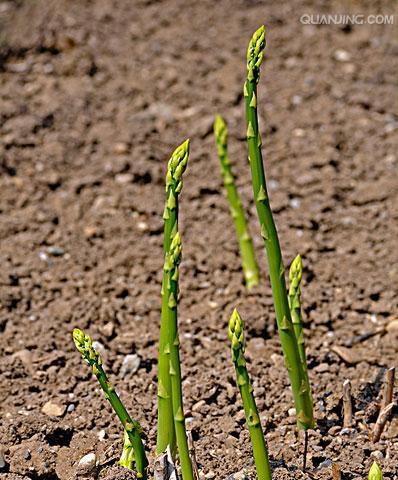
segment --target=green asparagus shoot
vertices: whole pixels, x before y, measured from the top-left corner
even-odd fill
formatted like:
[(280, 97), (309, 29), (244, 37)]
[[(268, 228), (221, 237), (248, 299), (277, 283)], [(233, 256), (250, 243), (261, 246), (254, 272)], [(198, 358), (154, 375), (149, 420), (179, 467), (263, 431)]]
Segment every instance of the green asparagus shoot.
[(175, 441), (177, 442), (182, 472), (183, 480), (193, 480), (193, 473), (188, 446), (183, 407), (181, 373), (179, 345), (177, 307), (179, 290), (179, 267), (182, 251), (180, 235), (178, 231), (178, 196), (182, 187), (182, 176), (187, 164), (189, 152), (189, 143), (187, 140), (174, 152), (169, 162), (166, 180), (166, 203), (164, 213), (164, 252), (165, 256), (162, 286), (162, 308), (159, 353), (159, 375), (158, 396), (159, 400), (158, 421), (158, 437), (157, 454), (164, 453), (169, 445), (171, 454), (175, 455)]
[(267, 448), (253, 393), (253, 388), (250, 381), (246, 366), (244, 354), (245, 348), (244, 327), (244, 323), (236, 309), (235, 309), (230, 319), (229, 326), (228, 335), (231, 342), (231, 352), (236, 374), (237, 382), (241, 395), (252, 445), (253, 453), (257, 474), (259, 480), (271, 480), (271, 471), (268, 456)]
[(289, 291), (289, 306), (291, 314), (292, 322), (298, 348), (299, 352), (303, 375), (307, 390), (309, 393), (306, 400), (312, 404), (312, 396), (308, 372), (302, 321), (301, 308), (301, 283), (303, 270), (303, 266), (301, 256), (297, 255), (291, 264), (289, 272), (289, 278), (290, 282)]
[[(171, 318), (174, 314), (174, 309), (170, 316), (169, 299), (167, 293), (167, 288), (168, 276), (164, 274), (162, 286), (162, 306), (159, 349), (158, 374), (158, 421), (157, 442), (156, 451), (158, 455), (165, 452), (168, 446), (174, 458), (176, 451), (176, 437), (172, 404), (171, 385), (171, 380), (169, 364), (169, 342), (168, 338), (171, 323), (175, 320)], [(172, 239), (178, 228), (178, 197), (182, 187), (182, 175), (185, 170), (188, 161), (189, 151), (189, 140), (187, 140), (177, 148), (172, 155), (168, 163), (168, 169), (166, 179), (166, 201), (163, 215), (164, 223), (164, 244), (163, 244), (165, 260), (169, 254)]]
[(270, 280), (273, 294), (277, 323), (286, 365), (290, 379), (297, 415), (297, 428), (306, 430), (313, 427), (313, 409), (310, 390), (300, 359), (300, 355), (292, 322), (285, 282), (285, 271), (277, 232), (269, 202), (261, 150), (261, 140), (258, 123), (257, 106), (257, 86), (260, 76), (260, 67), (262, 62), (265, 45), (265, 29), (263, 25), (254, 34), (249, 44), (247, 55), (247, 77), (244, 87), (244, 93), (246, 108), (247, 139), (254, 197), (260, 226), (261, 235), (264, 241), (268, 259)]
[(146, 456), (144, 446), (141, 437), (141, 433), (142, 429), (139, 423), (131, 418), (126, 409), (108, 378), (103, 369), (102, 360), (100, 353), (96, 351), (92, 344), (91, 338), (81, 330), (75, 328), (73, 331), (73, 338), (76, 348), (81, 354), (83, 358), (92, 368), (92, 372), (96, 377), (104, 393), (105, 397), (109, 402), (116, 414), (120, 420), (129, 439), (134, 453), (134, 457), (135, 469), (138, 477), (145, 480), (147, 477), (146, 469), (148, 465), (148, 461)]
[(374, 461), (371, 468), (370, 469), (368, 477), (368, 480), (382, 480), (383, 478), (382, 472), (380, 468), (376, 462)]
[(194, 480), (192, 465), (189, 453), (188, 442), (185, 425), (185, 419), (183, 407), (181, 369), (179, 350), (180, 345), (178, 331), (177, 314), (179, 267), (182, 249), (181, 244), (181, 240), (178, 230), (175, 234), (171, 244), (169, 254), (165, 257), (164, 274), (166, 279), (164, 283), (166, 287), (163, 295), (167, 297), (168, 313), (170, 322), (169, 326), (167, 347), (169, 360), (169, 372), (171, 380), (171, 392), (174, 424), (183, 480)]
[(243, 270), (247, 288), (249, 289), (259, 284), (259, 273), (252, 241), (242, 203), (235, 183), (235, 179), (231, 168), (231, 164), (228, 153), (227, 136), (227, 126), (223, 118), (217, 114), (214, 124), (214, 131), (218, 154), (221, 166), (221, 172), (232, 216), (234, 222), (239, 245)]

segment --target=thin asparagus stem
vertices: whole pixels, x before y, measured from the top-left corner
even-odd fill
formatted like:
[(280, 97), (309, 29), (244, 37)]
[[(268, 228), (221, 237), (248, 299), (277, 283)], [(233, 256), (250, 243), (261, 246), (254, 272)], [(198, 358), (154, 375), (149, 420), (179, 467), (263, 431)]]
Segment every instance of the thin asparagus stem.
[(217, 114), (214, 124), (214, 131), (218, 154), (221, 166), (221, 172), (232, 216), (234, 222), (239, 245), (243, 270), (247, 288), (249, 289), (259, 284), (259, 272), (254, 250), (252, 238), (250, 234), (242, 203), (236, 187), (235, 180), (231, 167), (231, 164), (228, 153), (227, 136), (227, 126), (223, 118)]
[(169, 357), (169, 371), (171, 379), (171, 395), (175, 429), (183, 480), (194, 480), (192, 465), (190, 457), (185, 424), (185, 419), (183, 407), (181, 371), (179, 348), (179, 341), (177, 317), (178, 286), (179, 272), (179, 264), (181, 260), (182, 246), (178, 230), (175, 234), (171, 244), (169, 253), (166, 255), (164, 268), (165, 282), (165, 290), (164, 294), (167, 298), (168, 313), (169, 319), (168, 343)]
[(244, 323), (236, 309), (235, 309), (230, 319), (228, 335), (231, 342), (231, 352), (236, 374), (237, 382), (241, 395), (248, 427), (251, 439), (254, 460), (255, 462), (258, 480), (271, 480), (271, 473), (267, 448), (253, 393), (253, 388), (250, 382), (246, 366), (246, 362), (244, 356), (245, 347), (244, 330)]
[(374, 461), (371, 468), (370, 469), (368, 477), (368, 480), (382, 480), (383, 478), (382, 472), (380, 468), (376, 462)]
[(265, 46), (265, 30), (263, 25), (254, 34), (248, 47), (247, 64), (247, 79), (244, 86), (244, 92), (246, 107), (247, 138), (254, 196), (262, 235), (267, 253), (269, 266), (269, 272), (275, 307), (277, 323), (286, 365), (289, 374), (297, 415), (297, 428), (306, 430), (314, 426), (312, 401), (300, 359), (299, 351), (292, 323), (284, 274), (285, 270), (282, 258), (278, 236), (269, 202), (261, 150), (261, 139), (258, 126), (257, 107), (257, 85), (260, 74), (260, 67), (263, 57), (263, 50)]
[[(289, 293), (288, 298), (293, 328), (300, 357), (303, 379), (300, 384), (305, 386), (307, 393), (302, 399), (306, 404), (306, 410), (313, 413), (313, 403), (311, 389), (308, 372), (302, 321), (301, 306), (301, 285), (303, 269), (303, 263), (300, 255), (297, 255), (290, 266), (289, 273)], [(315, 422), (312, 417), (312, 427)]]
[(73, 338), (76, 348), (81, 354), (84, 360), (91, 366), (93, 374), (95, 375), (104, 393), (106, 399), (107, 399), (120, 420), (129, 438), (134, 454), (135, 469), (139, 478), (146, 479), (147, 477), (146, 469), (148, 465), (148, 461), (146, 456), (144, 446), (140, 434), (142, 429), (139, 423), (131, 418), (126, 409), (104, 371), (102, 365), (102, 359), (100, 353), (94, 349), (91, 338), (79, 329), (75, 328), (73, 332)]
[[(160, 454), (166, 451), (169, 445), (173, 458), (176, 453), (176, 439), (171, 392), (171, 383), (169, 361), (169, 343), (168, 336), (170, 329), (170, 323), (176, 320), (171, 318), (168, 304), (169, 300), (167, 293), (167, 275), (164, 275), (162, 286), (162, 308), (160, 332), (158, 374), (158, 425), (156, 453)], [(164, 246), (163, 244), (165, 258), (167, 258), (174, 235), (178, 228), (178, 196), (182, 188), (182, 175), (185, 170), (187, 164), (189, 152), (189, 140), (187, 140), (177, 148), (172, 155), (168, 163), (168, 169), (166, 179), (166, 202), (163, 215), (164, 223)]]

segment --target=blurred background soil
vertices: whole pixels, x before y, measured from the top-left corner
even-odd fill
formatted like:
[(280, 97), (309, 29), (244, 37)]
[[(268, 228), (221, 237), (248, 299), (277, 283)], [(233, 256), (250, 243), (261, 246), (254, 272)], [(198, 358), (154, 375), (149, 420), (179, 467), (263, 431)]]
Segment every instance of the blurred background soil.
[[(376, 458), (388, 479), (398, 479), (398, 418), (396, 410), (378, 444), (368, 440), (378, 411), (385, 368), (398, 364), (398, 252), (397, 110), (398, 22), (395, 2), (253, 1), (129, 0), (19, 0), (0, 2), (0, 479), (75, 479), (88, 467), (88, 475), (123, 479), (128, 474), (114, 468), (121, 448), (121, 428), (72, 343), (71, 332), (76, 325), (87, 330), (98, 343), (108, 371), (126, 405), (143, 426), (148, 450), (154, 446), (156, 431), (156, 375), (162, 265), (162, 219), (166, 165), (172, 150), (187, 137), (191, 137), (191, 155), (181, 198), (181, 231), (184, 249), (181, 270), (180, 330), (187, 424), (195, 440), (197, 457), (206, 479), (255, 477), (248, 435), (230, 361), (227, 322), (235, 305), (247, 323), (249, 370), (252, 377), (276, 479), (331, 478), (332, 463), (340, 465), (344, 479), (363, 479)], [(277, 335), (265, 257), (253, 203), (246, 149), (242, 87), (245, 76), (245, 51), (253, 30), (265, 23), (268, 43), (259, 89), (258, 103), (269, 189), (286, 265), (300, 252), (304, 259), (303, 301), (310, 374), (316, 407), (317, 427), (310, 435), (309, 469), (301, 473), (302, 437), (296, 433), (290, 390)], [(248, 294), (243, 284), (235, 236), (223, 190), (212, 132), (214, 113), (222, 113), (229, 123), (230, 152), (249, 219), (262, 275), (261, 285)], [(395, 14), (394, 25), (303, 25), (300, 16), (313, 13)], [(343, 380), (351, 379), (356, 420), (352, 429), (343, 429), (341, 396)], [(94, 454), (95, 469), (78, 464), (88, 454)]]

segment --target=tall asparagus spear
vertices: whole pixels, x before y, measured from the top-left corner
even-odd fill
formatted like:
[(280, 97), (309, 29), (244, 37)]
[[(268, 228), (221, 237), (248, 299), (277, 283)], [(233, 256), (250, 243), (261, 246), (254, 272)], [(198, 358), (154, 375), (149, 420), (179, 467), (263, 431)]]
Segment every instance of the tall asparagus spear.
[(194, 480), (193, 471), (190, 457), (184, 417), (182, 393), (181, 371), (179, 349), (179, 342), (177, 318), (177, 309), (179, 266), (182, 250), (179, 232), (177, 231), (174, 236), (170, 248), (170, 250), (165, 259), (164, 272), (166, 278), (164, 295), (166, 296), (169, 316), (168, 344), (169, 356), (169, 371), (171, 379), (171, 395), (175, 429), (183, 480)]
[(259, 284), (259, 273), (252, 241), (244, 211), (240, 197), (236, 187), (234, 176), (232, 172), (230, 159), (228, 154), (227, 135), (227, 126), (223, 118), (217, 114), (214, 124), (214, 130), (219, 159), (221, 166), (221, 172), (229, 204), (235, 227), (239, 245), (243, 270), (247, 288), (249, 289)]
[(254, 196), (261, 230), (261, 234), (264, 240), (268, 258), (270, 279), (276, 313), (277, 323), (286, 365), (290, 378), (297, 415), (297, 427), (306, 430), (313, 426), (313, 409), (310, 391), (307, 384), (305, 374), (301, 364), (299, 351), (291, 318), (284, 274), (285, 270), (282, 258), (278, 236), (269, 202), (264, 171), (261, 149), (261, 139), (258, 125), (257, 108), (257, 85), (260, 75), (260, 67), (263, 57), (263, 50), (265, 46), (265, 29), (262, 25), (254, 34), (249, 44), (247, 55), (247, 79), (244, 85), (244, 92), (246, 107), (247, 138)]
[(120, 420), (131, 443), (134, 453), (135, 466), (138, 478), (147, 479), (146, 467), (149, 465), (147, 459), (145, 452), (144, 446), (141, 439), (140, 433), (142, 429), (139, 423), (131, 418), (115, 390), (113, 386), (109, 381), (102, 367), (102, 359), (100, 353), (94, 349), (91, 338), (82, 331), (76, 328), (73, 332), (73, 338), (77, 349), (81, 354), (84, 360), (91, 366), (93, 374), (95, 375), (104, 393), (105, 397), (109, 402)]
[(228, 335), (231, 342), (231, 348), (232, 360), (235, 367), (237, 382), (241, 395), (252, 444), (254, 459), (259, 480), (271, 480), (271, 473), (268, 456), (268, 452), (256, 405), (253, 393), (253, 388), (250, 381), (246, 367), (246, 362), (244, 356), (245, 347), (244, 330), (244, 324), (236, 308), (230, 318)]
[[(167, 285), (168, 277), (164, 274), (162, 285), (162, 308), (160, 332), (158, 374), (158, 421), (157, 444), (156, 450), (158, 454), (164, 453), (169, 445), (172, 456), (175, 456), (176, 450), (176, 442), (172, 403), (170, 370), (168, 353), (170, 349), (168, 335), (171, 322), (176, 321), (176, 312), (172, 311), (170, 315), (169, 302), (169, 298), (167, 292)], [(182, 175), (185, 170), (188, 161), (189, 149), (189, 140), (185, 140), (173, 153), (168, 163), (168, 169), (166, 179), (166, 202), (163, 216), (164, 222), (164, 254), (166, 259), (168, 257), (172, 240), (178, 228), (178, 196), (182, 188)]]

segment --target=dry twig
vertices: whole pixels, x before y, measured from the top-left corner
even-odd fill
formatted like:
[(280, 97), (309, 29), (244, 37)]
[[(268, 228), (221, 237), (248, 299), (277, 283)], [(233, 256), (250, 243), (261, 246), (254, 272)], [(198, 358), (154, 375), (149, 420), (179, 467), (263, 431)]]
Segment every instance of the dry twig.
[(351, 384), (349, 380), (345, 380), (343, 384), (343, 426), (346, 428), (352, 427), (353, 423), (352, 407)]
[(373, 442), (378, 442), (387, 422), (392, 410), (393, 409), (395, 405), (394, 403), (389, 403), (386, 407), (382, 408), (380, 412), (377, 420), (374, 427), (372, 438)]

